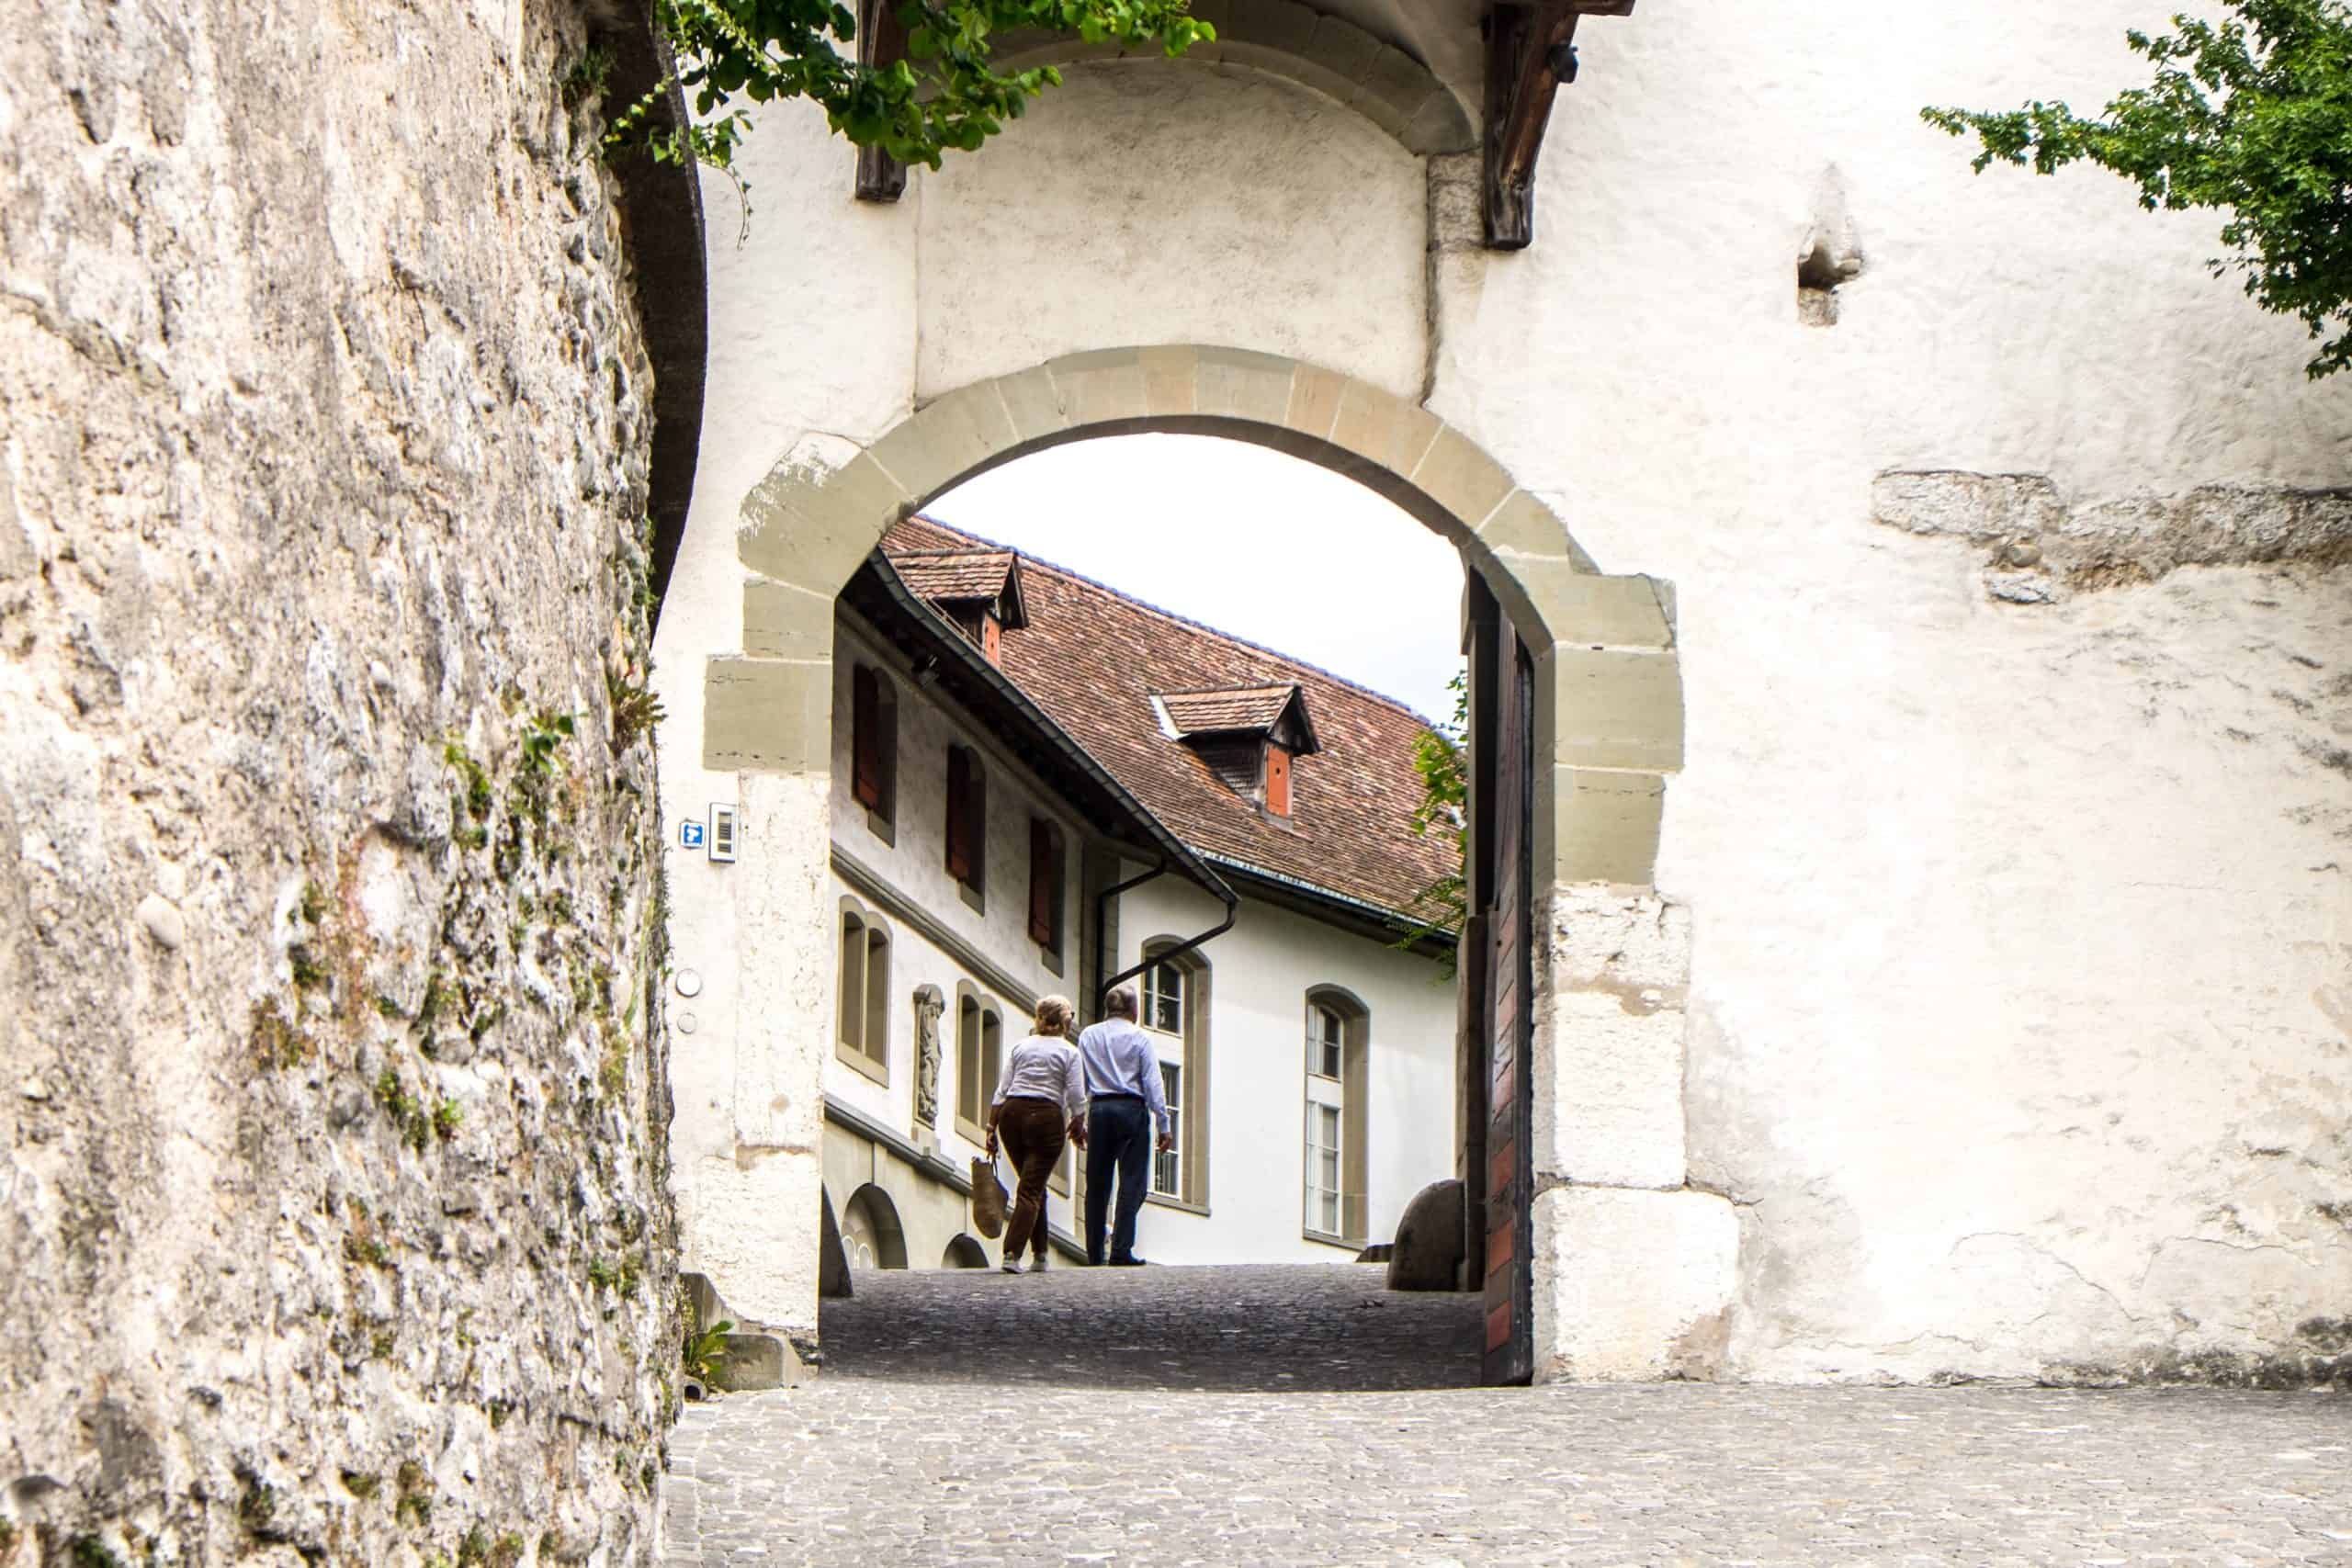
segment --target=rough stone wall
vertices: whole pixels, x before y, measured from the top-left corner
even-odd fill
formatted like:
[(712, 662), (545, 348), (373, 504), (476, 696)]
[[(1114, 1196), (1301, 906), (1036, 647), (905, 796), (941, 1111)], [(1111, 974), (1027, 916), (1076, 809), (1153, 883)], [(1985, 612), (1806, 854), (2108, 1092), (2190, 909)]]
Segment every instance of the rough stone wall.
[(650, 716), (643, 705), (647, 373), (609, 176), (598, 162), (586, 22), (570, 0), (429, 0), (397, 7), (205, 0), (55, 0), (0, 35), (0, 1563), (645, 1562), (676, 1348)]

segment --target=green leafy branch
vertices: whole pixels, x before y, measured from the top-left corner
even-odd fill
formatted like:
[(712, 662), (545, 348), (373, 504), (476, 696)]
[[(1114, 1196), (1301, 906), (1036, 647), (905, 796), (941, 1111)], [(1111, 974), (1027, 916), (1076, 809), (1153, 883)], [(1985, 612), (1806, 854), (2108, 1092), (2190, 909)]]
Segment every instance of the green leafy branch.
[[(838, 0), (656, 0), (656, 18), (679, 62), (675, 76), (620, 112), (607, 135), (615, 145), (642, 144), (663, 163), (705, 163), (733, 175), (753, 106), (801, 97), (822, 107), (831, 130), (861, 147), (877, 147), (901, 162), (937, 169), (945, 152), (975, 150), (1061, 76), (1052, 66), (999, 73), (991, 63), (993, 37), (1014, 29), (1039, 28), (1074, 34), (1087, 42), (1159, 47), (1171, 58), (1216, 36), (1213, 28), (1188, 16), (1189, 0), (896, 0), (895, 16), (908, 35), (907, 59), (869, 63), (856, 59), (857, 17)], [(691, 123), (669, 129), (658, 125), (658, 103), (674, 83), (693, 101)]]
[(1933, 107), (1921, 111), (1929, 125), (1979, 140), (1978, 173), (1998, 161), (2048, 174), (2086, 161), (2134, 181), (2147, 210), (2226, 209), (2231, 215), (2220, 237), (2235, 254), (2210, 262), (2215, 276), (2243, 272), (2245, 291), (2264, 310), (2299, 319), (2323, 345), (2306, 367), (2314, 379), (2352, 366), (2352, 14), (2337, 0), (2222, 0), (2233, 18), (2217, 24), (2180, 14), (2168, 35), (2127, 34), (2130, 47), (2156, 68), (2152, 85), (2121, 92), (2097, 119), (2075, 116), (2065, 103), (2035, 101), (2003, 113)]
[[(1426, 729), (1416, 740), (1414, 762), (1423, 784), (1424, 796), (1409, 818), (1415, 834), (1425, 836), (1434, 830), (1450, 838), (1455, 850), (1454, 868), (1419, 890), (1409, 910), (1422, 922), (1395, 946), (1407, 949), (1432, 937), (1457, 936), (1468, 915), (1468, 886), (1466, 877), (1468, 781), (1464, 739), (1469, 722), (1466, 675), (1458, 672), (1448, 685), (1455, 699), (1451, 722)], [(1456, 974), (1458, 953), (1450, 946), (1440, 959), (1442, 976), (1450, 981)]]

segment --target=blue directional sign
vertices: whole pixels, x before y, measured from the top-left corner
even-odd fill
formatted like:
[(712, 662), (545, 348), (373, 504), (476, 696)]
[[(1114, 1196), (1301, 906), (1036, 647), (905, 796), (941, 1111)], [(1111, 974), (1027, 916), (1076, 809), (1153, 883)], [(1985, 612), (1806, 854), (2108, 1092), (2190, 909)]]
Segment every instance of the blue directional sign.
[(684, 820), (680, 823), (680, 845), (684, 848), (694, 849), (705, 847), (705, 823), (695, 820)]

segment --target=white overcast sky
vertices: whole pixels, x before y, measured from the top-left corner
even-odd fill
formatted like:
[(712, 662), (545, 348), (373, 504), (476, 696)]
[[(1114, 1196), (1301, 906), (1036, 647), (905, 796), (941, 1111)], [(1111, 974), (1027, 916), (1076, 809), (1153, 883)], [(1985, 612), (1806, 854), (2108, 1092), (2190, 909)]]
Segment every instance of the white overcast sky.
[(1447, 684), (1458, 669), (1461, 565), (1453, 547), (1375, 493), (1308, 462), (1245, 444), (1210, 437), (1153, 434), (1080, 441), (1021, 459), (960, 485), (925, 508), (929, 516), (1095, 579), (1127, 594), (1314, 664), (1442, 720), (1452, 714)]

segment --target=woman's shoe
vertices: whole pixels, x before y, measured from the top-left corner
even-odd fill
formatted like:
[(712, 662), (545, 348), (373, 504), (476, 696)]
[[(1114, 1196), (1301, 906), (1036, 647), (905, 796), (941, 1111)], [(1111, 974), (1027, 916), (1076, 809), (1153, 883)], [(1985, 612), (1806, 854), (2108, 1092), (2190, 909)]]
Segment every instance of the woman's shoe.
[(1001, 1271), (1012, 1275), (1018, 1275), (1023, 1271), (1019, 1260), (1008, 1258), (1001, 1264)]

